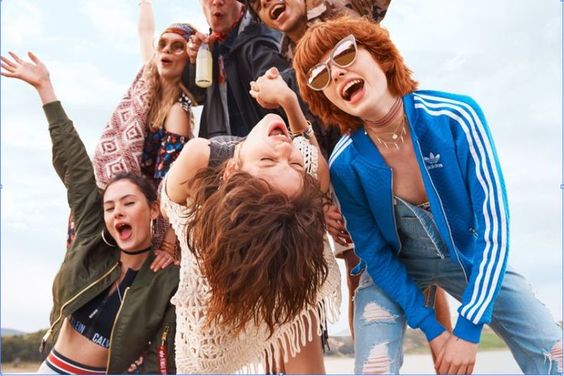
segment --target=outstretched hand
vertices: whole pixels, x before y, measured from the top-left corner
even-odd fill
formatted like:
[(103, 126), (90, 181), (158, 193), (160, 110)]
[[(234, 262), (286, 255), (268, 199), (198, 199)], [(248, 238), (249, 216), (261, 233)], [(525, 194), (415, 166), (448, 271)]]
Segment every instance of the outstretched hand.
[(31, 62), (23, 60), (16, 54), (12, 52), (8, 52), (11, 58), (0, 56), (2, 70), (0, 71), (0, 75), (7, 77), (19, 79), (33, 86), (38, 92), (44, 105), (45, 104), (56, 100), (56, 98), (50, 79), (49, 73), (45, 65), (32, 52), (28, 52), (28, 57), (30, 58)]
[(32, 52), (28, 52), (28, 55), (31, 60), (31, 62), (23, 60), (16, 54), (12, 52), (8, 52), (12, 59), (0, 55), (2, 71), (0, 73), (4, 77), (16, 78), (24, 81), (36, 88), (49, 82), (49, 73), (46, 67)]

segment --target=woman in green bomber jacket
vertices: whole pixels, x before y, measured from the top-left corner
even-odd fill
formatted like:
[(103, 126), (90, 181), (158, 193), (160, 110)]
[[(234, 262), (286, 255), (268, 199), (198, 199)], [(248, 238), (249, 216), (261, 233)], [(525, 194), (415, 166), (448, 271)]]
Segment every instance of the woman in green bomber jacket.
[(160, 214), (156, 193), (149, 182), (136, 175), (121, 175), (114, 178), (102, 193), (97, 189), (92, 165), (81, 140), (56, 97), (45, 65), (30, 52), (29, 56), (32, 62), (26, 62), (10, 51), (11, 59), (1, 56), (2, 76), (17, 78), (32, 85), (39, 93), (48, 122), (53, 146), (53, 163), (56, 171), (67, 188), (69, 205), (75, 214), (76, 228), (76, 240), (68, 252), (53, 284), (53, 307), (50, 319), (51, 325), (41, 344), (41, 350), (47, 340), (55, 345), (37, 372), (66, 374), (107, 373), (114, 374), (130, 372), (155, 374), (175, 373), (174, 352), (175, 312), (170, 300), (178, 286), (178, 268), (173, 266), (154, 272), (149, 268), (155, 257), (152, 247), (152, 221)]

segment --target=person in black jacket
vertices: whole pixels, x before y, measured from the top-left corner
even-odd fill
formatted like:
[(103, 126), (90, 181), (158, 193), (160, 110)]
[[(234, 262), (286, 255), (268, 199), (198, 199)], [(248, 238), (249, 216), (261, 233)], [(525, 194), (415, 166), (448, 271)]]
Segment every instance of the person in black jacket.
[[(206, 138), (221, 135), (246, 136), (252, 127), (260, 121), (265, 114), (272, 111), (264, 109), (254, 101), (249, 94), (249, 82), (260, 76), (273, 65), (282, 71), (290, 65), (279, 51), (280, 34), (253, 20), (243, 4), (235, 0), (214, 1), (210, 0), (201, 0), (203, 11), (210, 26), (210, 35), (196, 33), (190, 40), (188, 47), (190, 62), (185, 69), (183, 80), (186, 86), (194, 96), (197, 102), (204, 105), (200, 123), (199, 136)], [(205, 90), (195, 85), (195, 65), (197, 52), (202, 42), (209, 43), (213, 58), (213, 84)]]

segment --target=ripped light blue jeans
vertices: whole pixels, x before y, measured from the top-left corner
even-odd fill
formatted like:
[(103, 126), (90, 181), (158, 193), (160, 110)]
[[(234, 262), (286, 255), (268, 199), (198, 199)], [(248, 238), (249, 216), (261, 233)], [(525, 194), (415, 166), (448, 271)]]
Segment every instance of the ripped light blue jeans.
[[(506, 343), (523, 372), (527, 374), (558, 374), (562, 372), (562, 330), (554, 320), (546, 307), (534, 296), (531, 287), (523, 277), (508, 266), (505, 275), (502, 286), (495, 302), (491, 327)], [(403, 342), (406, 326), (406, 320), (403, 310), (378, 287), (373, 282), (366, 270), (362, 274), (354, 297), (355, 365), (355, 373), (398, 373), (403, 363)], [(446, 246), (440, 237), (430, 212), (397, 198), (395, 208), (402, 249), (398, 256), (420, 289), (439, 286), (459, 301), (467, 284), (462, 270), (459, 264), (451, 260)]]

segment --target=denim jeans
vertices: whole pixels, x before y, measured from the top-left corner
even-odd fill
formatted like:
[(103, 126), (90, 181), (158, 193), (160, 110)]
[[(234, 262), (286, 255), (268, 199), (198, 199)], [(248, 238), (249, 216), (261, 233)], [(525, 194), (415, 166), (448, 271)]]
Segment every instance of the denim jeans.
[[(557, 374), (561, 372), (562, 362), (561, 347), (562, 330), (554, 320), (546, 307), (534, 296), (531, 287), (523, 277), (508, 266), (499, 294), (495, 300), (491, 328), (505, 341), (523, 372), (527, 374)], [(403, 360), (403, 352), (402, 348), (406, 325), (406, 318), (400, 306), (389, 298), (372, 280), (365, 270), (362, 274), (354, 299), (355, 306), (354, 319), (355, 341), (355, 373), (399, 373)], [(395, 207), (396, 217), (402, 248), (398, 256), (412, 278), (420, 289), (439, 286), (459, 301), (467, 284), (462, 267), (456, 262), (451, 260), (446, 246), (440, 237), (430, 212), (397, 198)]]

